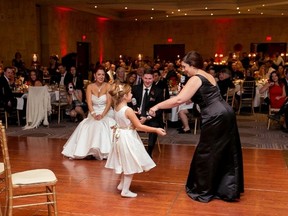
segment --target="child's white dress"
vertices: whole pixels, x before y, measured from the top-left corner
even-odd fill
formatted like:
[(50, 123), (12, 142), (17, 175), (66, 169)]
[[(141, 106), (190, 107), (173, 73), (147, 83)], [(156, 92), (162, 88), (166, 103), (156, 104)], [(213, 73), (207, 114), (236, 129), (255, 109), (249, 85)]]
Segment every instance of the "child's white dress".
[(122, 174), (120, 173), (129, 174), (140, 173), (144, 171), (147, 171), (156, 166), (154, 162), (150, 157), (146, 151), (141, 139), (138, 134), (136, 130), (132, 126), (131, 121), (126, 117), (125, 112), (128, 109), (132, 109), (127, 106), (123, 106), (117, 113), (115, 110), (115, 118), (117, 125), (114, 135), (114, 144), (112, 145), (112, 149), (108, 157), (105, 167), (107, 168), (114, 169), (116, 174)]

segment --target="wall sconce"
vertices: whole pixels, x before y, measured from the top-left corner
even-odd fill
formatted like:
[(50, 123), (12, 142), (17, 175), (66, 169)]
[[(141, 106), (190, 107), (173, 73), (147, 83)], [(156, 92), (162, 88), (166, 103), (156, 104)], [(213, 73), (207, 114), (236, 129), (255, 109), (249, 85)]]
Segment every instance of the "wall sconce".
[(33, 54), (32, 59), (33, 62), (37, 62), (38, 59), (37, 54)]
[(142, 59), (142, 55), (140, 54), (138, 54), (138, 60), (141, 61)]

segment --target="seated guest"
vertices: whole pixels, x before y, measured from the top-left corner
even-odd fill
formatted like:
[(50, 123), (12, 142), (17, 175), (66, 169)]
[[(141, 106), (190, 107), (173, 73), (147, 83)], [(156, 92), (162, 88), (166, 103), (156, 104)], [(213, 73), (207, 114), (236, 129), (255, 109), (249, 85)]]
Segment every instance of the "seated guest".
[(272, 71), (269, 78), (269, 82), (264, 85), (259, 91), (260, 94), (265, 93), (263, 92), (267, 91), (269, 92), (270, 104), (271, 108), (278, 108), (282, 107), (286, 100), (286, 96), (285, 85), (281, 82), (279, 74), (275, 71)]
[(40, 81), (35, 70), (31, 70), (29, 73), (29, 80), (27, 81), (27, 85), (30, 86), (43, 86), (42, 82)]
[[(219, 80), (217, 74), (214, 67), (212, 66), (209, 67), (207, 72), (213, 76), (217, 83)], [(231, 71), (230, 73), (230, 78), (231, 76)]]
[(43, 78), (43, 84), (49, 84), (50, 82), (51, 77), (47, 66), (43, 66), (41, 69), (43, 74), (42, 80)]
[(165, 78), (161, 79), (162, 78), (160, 72), (158, 71), (153, 71), (153, 77), (154, 85), (161, 89), (165, 92), (164, 95), (164, 100), (168, 99), (170, 98), (168, 85), (167, 82)]
[(116, 78), (116, 74), (115, 70), (116, 68), (115, 64), (110, 64), (109, 68), (106, 69), (108, 69), (105, 75), (105, 80), (108, 82), (113, 83), (115, 78)]
[(285, 91), (287, 96), (288, 92), (288, 68), (287, 66), (284, 70), (285, 77), (281, 79), (281, 81), (285, 86)]
[(177, 129), (179, 134), (191, 133), (191, 131), (189, 123), (189, 116), (187, 115), (192, 115), (195, 117), (199, 117), (200, 115), (199, 111), (197, 109), (196, 104), (192, 103), (192, 101), (190, 100), (185, 103), (179, 106), (179, 108), (178, 115), (181, 122), (183, 126)]
[(236, 61), (238, 62), (233, 62), (231, 66), (232, 74), (232, 78), (235, 79), (244, 79), (244, 76), (242, 64), (240, 61)]
[(12, 77), (14, 72), (13, 71), (13, 67), (6, 67), (5, 66), (3, 75), (0, 78), (0, 103), (8, 113), (12, 112), (14, 106), (14, 108), (15, 108), (17, 104), (17, 100), (16, 99), (13, 95), (12, 90), (10, 86), (10, 80)]
[(59, 64), (58, 67), (59, 72), (58, 72), (51, 77), (51, 82), (53, 83), (57, 83), (58, 85), (67, 86), (68, 86), (68, 83), (72, 82), (72, 78), (73, 78), (71, 74), (72, 73), (68, 73), (65, 66), (61, 64)]
[(83, 107), (84, 105), (82, 101), (83, 99), (82, 91), (80, 89), (76, 89), (73, 83), (69, 83), (67, 89), (67, 100), (69, 105), (71, 105), (71, 107), (69, 113), (70, 117), (76, 122), (78, 122), (77, 114), (78, 115), (80, 115), (82, 119), (81, 120), (85, 118), (86, 117), (84, 112)]
[(70, 72), (72, 76), (72, 81), (73, 85), (75, 88), (76, 89), (82, 89), (80, 90), (84, 89), (83, 79), (80, 73), (77, 73), (76, 67), (74, 66), (73, 65), (70, 69)]
[(225, 98), (226, 100), (226, 95), (228, 88), (235, 88), (235, 86), (231, 79), (231, 71), (227, 68), (223, 68), (219, 73), (219, 79), (217, 83), (218, 86), (220, 90), (220, 93), (224, 100)]
[(116, 71), (116, 76), (115, 81), (117, 81), (121, 83), (126, 83), (125, 72), (126, 74), (126, 69), (123, 67), (118, 67)]
[(132, 87), (134, 85), (135, 85), (137, 77), (137, 73), (135, 72), (131, 72), (127, 74), (126, 78), (126, 82)]

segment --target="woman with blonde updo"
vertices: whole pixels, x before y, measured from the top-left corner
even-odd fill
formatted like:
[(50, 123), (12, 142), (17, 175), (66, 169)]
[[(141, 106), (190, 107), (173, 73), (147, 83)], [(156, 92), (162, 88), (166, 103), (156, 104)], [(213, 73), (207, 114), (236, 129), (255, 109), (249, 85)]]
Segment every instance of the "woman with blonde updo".
[(71, 159), (78, 159), (89, 158), (93, 157), (99, 160), (106, 159), (107, 158), (112, 146), (112, 131), (111, 127), (115, 125), (114, 117), (114, 113), (111, 107), (111, 97), (109, 93), (108, 93), (110, 86), (109, 84), (104, 82), (105, 76), (104, 68), (98, 68), (94, 73), (95, 82), (87, 86), (86, 95), (86, 99), (89, 111), (88, 115), (77, 127), (71, 136), (66, 143), (63, 148), (62, 154)]
[(151, 127), (144, 125), (142, 125), (134, 112), (131, 108), (127, 106), (127, 102), (131, 102), (132, 95), (131, 90), (131, 86), (128, 84), (115, 83), (109, 92), (114, 102), (115, 120), (117, 124), (114, 130), (114, 142), (105, 167), (107, 168), (114, 169), (116, 174), (122, 174), (120, 183), (116, 188), (121, 191), (121, 196), (132, 198), (138, 195), (129, 190), (134, 173), (139, 173), (145, 171), (147, 171), (156, 166), (155, 164), (146, 151), (142, 142), (136, 130), (156, 133), (160, 135), (165, 135), (166, 133), (164, 129)]

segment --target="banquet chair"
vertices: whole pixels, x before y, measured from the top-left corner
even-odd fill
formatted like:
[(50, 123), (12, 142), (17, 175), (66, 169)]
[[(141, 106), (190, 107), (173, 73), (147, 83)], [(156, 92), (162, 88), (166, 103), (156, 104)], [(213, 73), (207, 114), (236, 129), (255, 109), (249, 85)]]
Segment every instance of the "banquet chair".
[(0, 138), (3, 160), (4, 164), (5, 192), (6, 198), (5, 203), (5, 207), (4, 216), (13, 216), (13, 209), (18, 208), (22, 208), (32, 206), (47, 205), (48, 209), (48, 215), (58, 216), (56, 197), (56, 187), (57, 179), (55, 175), (51, 170), (47, 169), (38, 169), (22, 171), (23, 172), (12, 173), (11, 168), (9, 155), (6, 134), (5, 128), (0, 122)]
[(200, 117), (199, 116), (195, 116), (195, 115), (189, 113), (188, 115), (189, 123), (193, 123), (194, 121), (194, 125), (193, 134), (196, 135), (197, 134), (198, 122)]
[(228, 88), (227, 90), (226, 97), (226, 101), (232, 108), (234, 107), (235, 97), (235, 92), (236, 94), (235, 88)]
[(251, 108), (251, 112), (254, 116), (254, 103), (255, 85), (255, 81), (243, 81), (245, 82), (241, 82), (240, 89), (240, 99), (239, 103), (238, 114), (240, 114), (241, 108), (244, 107), (249, 107)]
[(267, 115), (268, 119), (267, 126), (267, 130), (269, 130), (271, 125), (271, 121), (275, 121), (277, 120), (270, 119), (269, 116), (270, 115), (277, 113), (280, 109), (278, 108), (271, 108), (270, 104), (269, 106), (268, 117)]
[(65, 88), (61, 86), (61, 87), (58, 88), (59, 96), (56, 101), (51, 103), (51, 104), (55, 111), (57, 111), (58, 119), (58, 125), (60, 122), (62, 118), (63, 120), (63, 114), (68, 106), (69, 105), (67, 99), (67, 92)]
[(7, 130), (8, 126), (8, 119), (9, 117), (13, 117), (14, 113), (16, 115), (17, 121), (18, 126), (20, 126), (20, 119), (19, 110), (15, 109), (15, 111), (13, 108), (13, 114), (10, 114), (6, 111), (5, 111), (4, 107), (0, 107), (0, 114), (2, 119), (2, 115), (4, 115), (5, 123), (5, 127)]
[(26, 111), (26, 124), (23, 129), (30, 129), (37, 128), (43, 121), (43, 125), (48, 126), (49, 124), (48, 120), (48, 116), (51, 112), (51, 108), (50, 95), (48, 91), (48, 87), (46, 86), (30, 86), (29, 88), (27, 100)]

